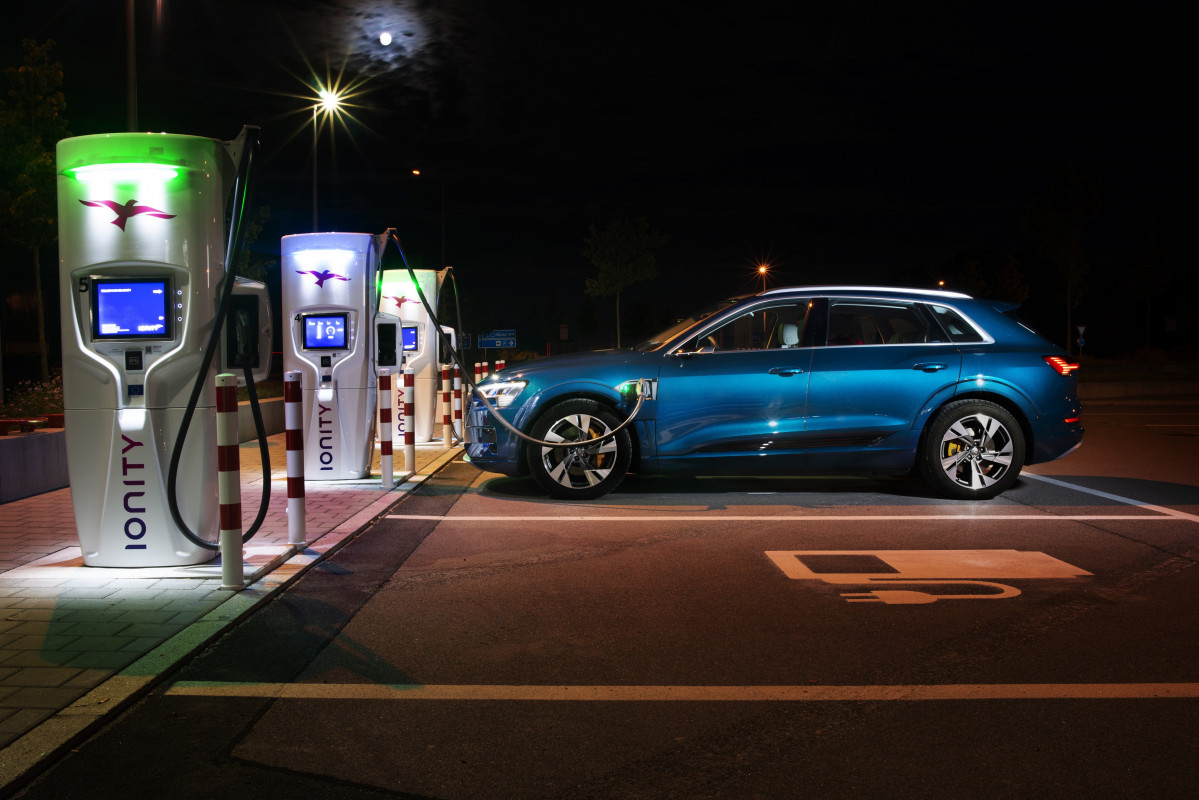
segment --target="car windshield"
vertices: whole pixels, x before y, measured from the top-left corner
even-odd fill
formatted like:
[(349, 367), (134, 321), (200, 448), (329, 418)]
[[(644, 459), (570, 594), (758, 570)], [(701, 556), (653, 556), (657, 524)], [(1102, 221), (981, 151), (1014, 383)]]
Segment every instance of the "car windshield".
[(645, 352), (654, 350), (669, 342), (698, 323), (742, 300), (750, 295), (744, 295), (723, 300), (704, 309), (700, 312), (680, 321), (633, 347), (632, 349), (639, 352)]

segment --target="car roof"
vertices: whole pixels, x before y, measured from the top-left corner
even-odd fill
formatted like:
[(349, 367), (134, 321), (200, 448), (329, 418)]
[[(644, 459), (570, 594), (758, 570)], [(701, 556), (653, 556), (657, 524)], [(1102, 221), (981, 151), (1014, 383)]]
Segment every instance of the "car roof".
[(952, 299), (973, 299), (971, 296), (961, 293), (939, 289), (925, 289), (905, 287), (856, 286), (852, 285), (831, 285), (829, 286), (804, 286), (782, 287), (765, 291), (755, 296), (762, 297), (780, 294), (799, 293), (847, 294), (864, 293), (876, 294), (883, 293), (906, 296), (954, 298)]

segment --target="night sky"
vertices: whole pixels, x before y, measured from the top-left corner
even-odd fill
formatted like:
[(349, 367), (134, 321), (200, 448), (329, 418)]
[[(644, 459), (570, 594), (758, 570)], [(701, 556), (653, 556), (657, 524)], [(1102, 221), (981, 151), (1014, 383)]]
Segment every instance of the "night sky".
[[(262, 126), (263, 153), (254, 200), (271, 208), (271, 221), (255, 248), (265, 256), (277, 250), (279, 235), (311, 231), (313, 78), (356, 87), (349, 120), (321, 134), (319, 157), (320, 228), (368, 232), (394, 227), (418, 265), (452, 264), (476, 325), (525, 329), (529, 318), (554, 316), (559, 305), (577, 330), (588, 266), (581, 254), (588, 224), (642, 216), (671, 240), (658, 254), (659, 277), (629, 290), (625, 302), (634, 329), (713, 298), (762, 288), (755, 265), (770, 263), (769, 285), (856, 282), (926, 285), (971, 258), (988, 265), (996, 254), (1017, 253), (1030, 276), (1029, 307), (1058, 327), (1055, 290), (1030, 255), (1034, 243), (1024, 217), (1066, 165), (1098, 186), (1101, 204), (1086, 226), (1091, 289), (1077, 313), (1096, 325), (1132, 291), (1134, 254), (1152, 247), (1171, 265), (1145, 296), (1140, 341), (1095, 332), (1113, 353), (1145, 342), (1151, 313), (1194, 283), (1181, 269), (1183, 229), (1189, 231), (1195, 150), (1181, 120), (1191, 102), (1188, 30), (1178, 3), (1129, 4), (918, 2), (695, 2), (577, 3), (543, 0), (325, 3), (254, 0), (138, 0), (138, 128), (230, 139), (244, 122)], [(67, 118), (75, 135), (125, 130), (124, 1), (69, 0), (5, 6), (3, 64), (17, 64), (19, 38), (54, 39), (66, 73)], [(1175, 337), (1195, 328), (1194, 311), (1169, 306)], [(609, 328), (610, 300), (596, 300), (593, 309)]]

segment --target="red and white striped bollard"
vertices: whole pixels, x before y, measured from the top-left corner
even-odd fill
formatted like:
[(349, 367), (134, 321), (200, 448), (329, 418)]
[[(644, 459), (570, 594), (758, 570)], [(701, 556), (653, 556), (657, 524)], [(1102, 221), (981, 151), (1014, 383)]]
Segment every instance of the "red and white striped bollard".
[(451, 391), (449, 365), (441, 365), (441, 394), (440, 392), (442, 411), (442, 439), (443, 445), (448, 446), (452, 443), (453, 439), (451, 400)]
[(219, 544), (222, 562), (222, 589), (242, 590), (245, 586), (242, 553), (241, 491), (238, 422), (237, 377), (229, 372), (216, 375), (216, 421), (219, 521)]
[(410, 368), (405, 368), (403, 374), (403, 402), (404, 424), (404, 469), (408, 475), (416, 474), (414, 399), (414, 371)]
[(304, 547), (306, 543), (306, 524), (302, 384), (302, 371), (287, 371), (284, 376), (284, 403), (287, 493), (288, 545)]
[(386, 491), (394, 488), (394, 472), (392, 426), (392, 377), (389, 370), (381, 369), (378, 378), (380, 460), (382, 486)]
[(453, 368), (453, 417), (454, 435), (461, 442), (463, 438), (462, 415), (462, 385), (460, 369), (456, 363)]

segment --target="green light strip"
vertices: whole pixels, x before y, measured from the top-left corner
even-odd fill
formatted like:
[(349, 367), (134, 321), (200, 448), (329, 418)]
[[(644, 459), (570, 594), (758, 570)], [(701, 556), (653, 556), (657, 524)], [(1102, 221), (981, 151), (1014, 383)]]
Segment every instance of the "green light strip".
[(138, 181), (148, 179), (169, 180), (177, 177), (179, 171), (176, 167), (160, 164), (131, 162), (133, 163), (117, 163), (95, 164), (68, 168), (64, 171), (79, 181), (100, 180), (110, 181), (123, 179), (131, 181)]

